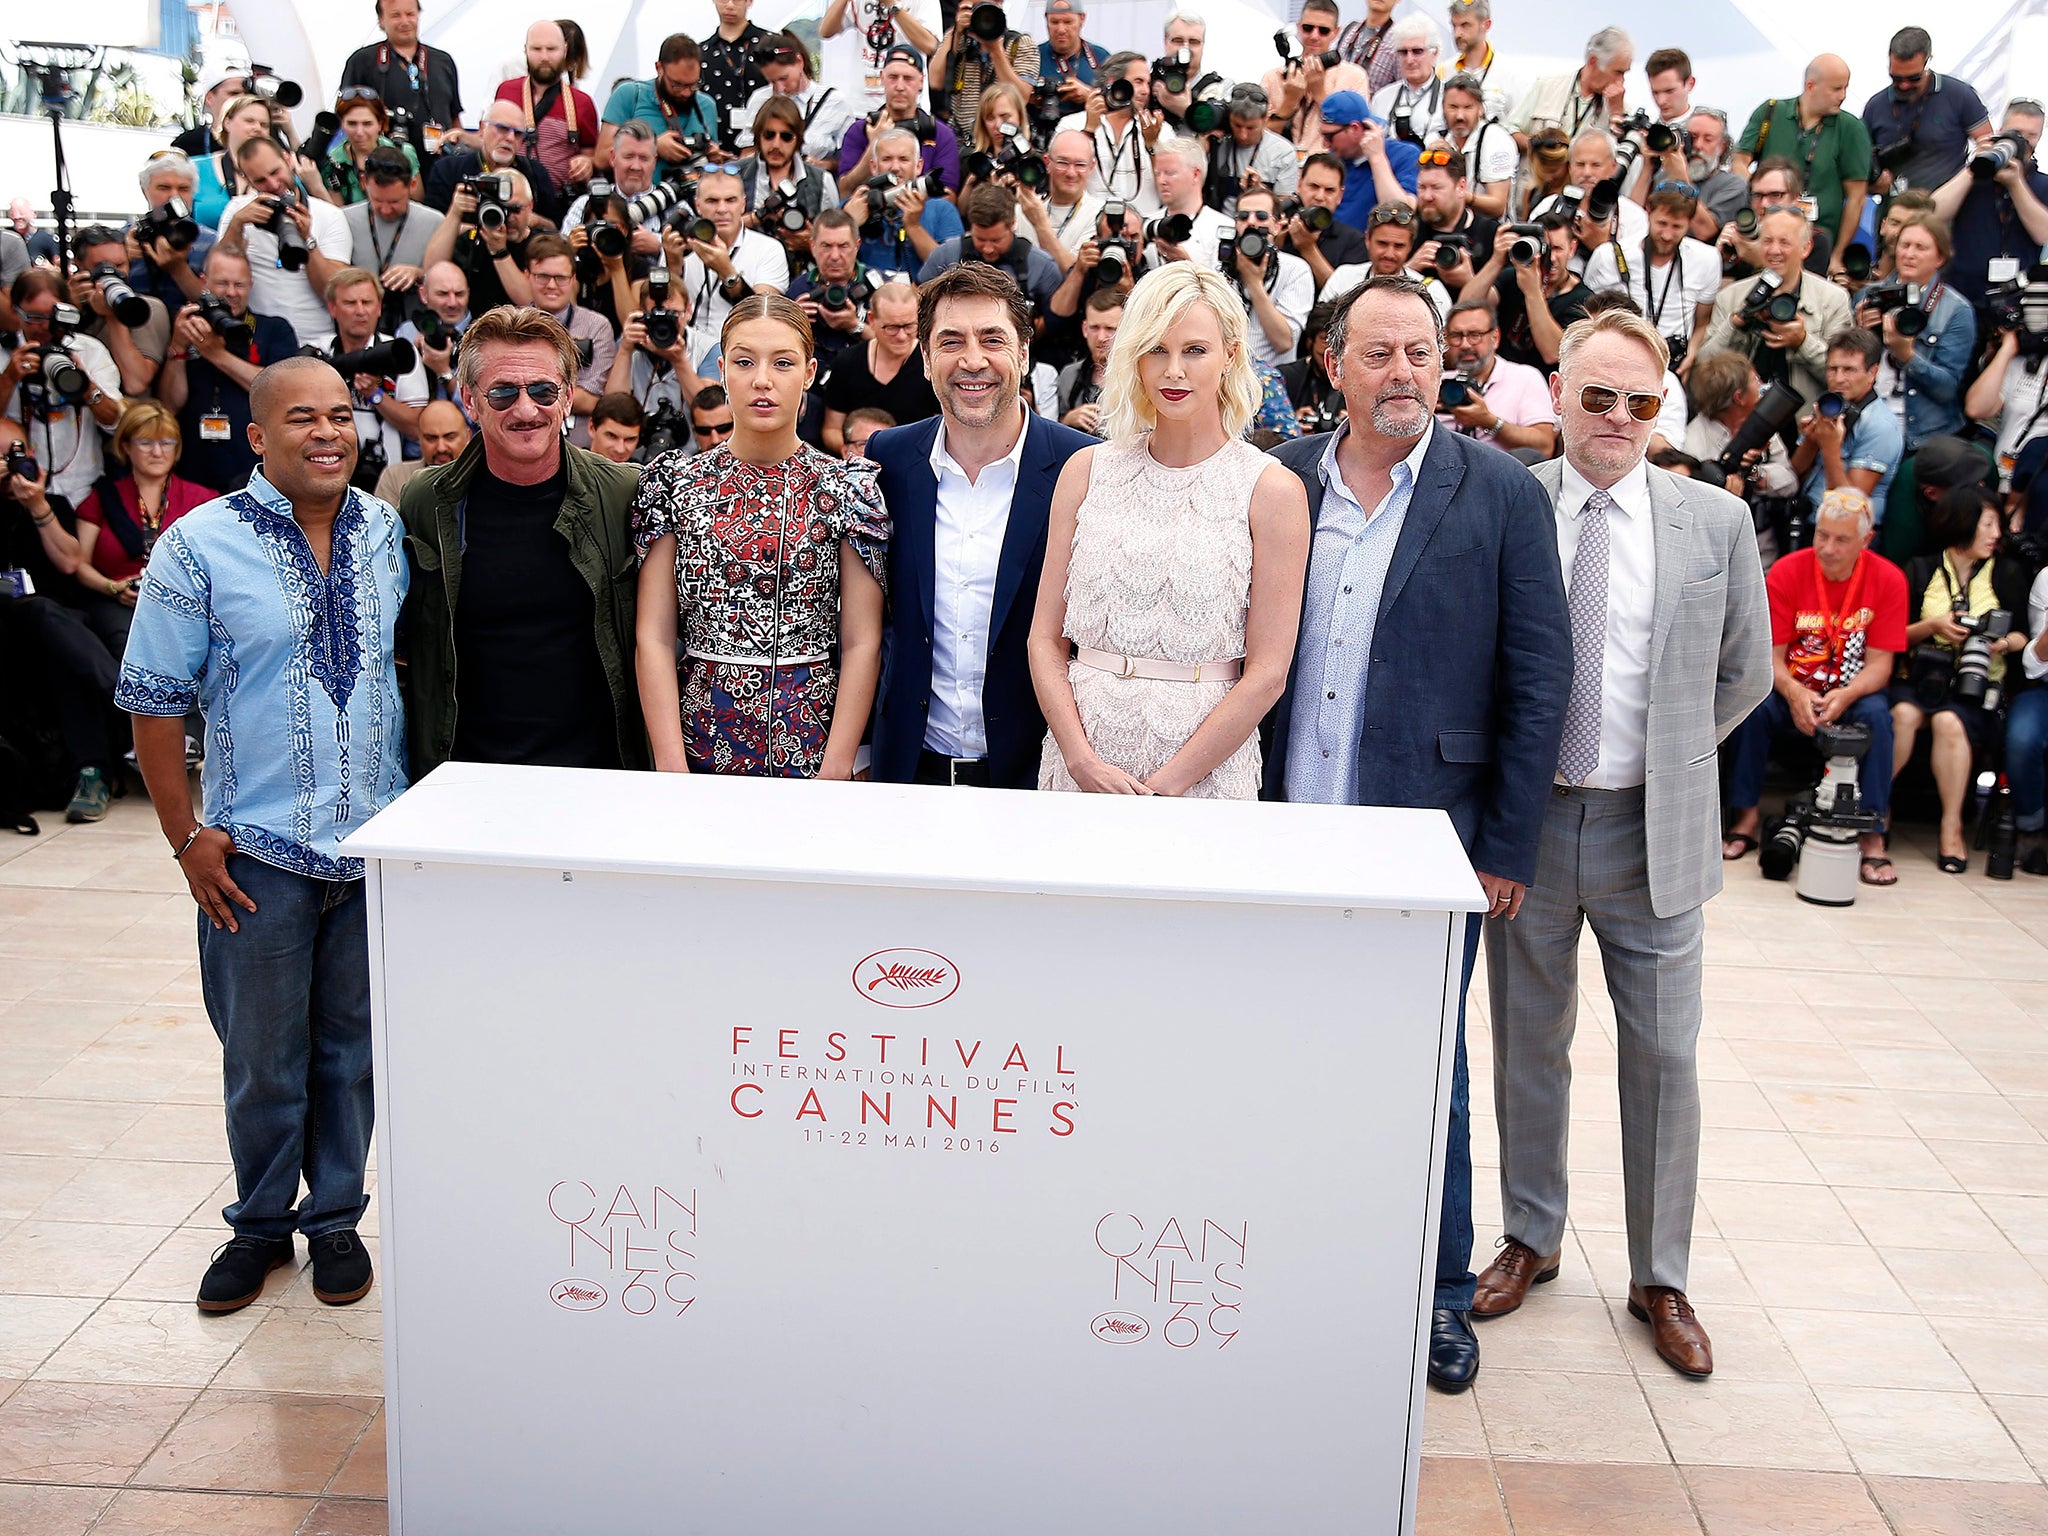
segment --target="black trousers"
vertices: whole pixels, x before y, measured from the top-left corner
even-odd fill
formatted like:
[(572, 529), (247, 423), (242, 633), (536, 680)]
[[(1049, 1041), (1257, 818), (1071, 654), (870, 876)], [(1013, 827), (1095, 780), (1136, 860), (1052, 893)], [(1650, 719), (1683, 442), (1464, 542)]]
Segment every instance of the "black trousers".
[[(119, 663), (86, 615), (42, 596), (0, 599), (0, 650), (11, 672), (39, 694), (53, 717), (73, 773), (92, 766), (111, 776), (116, 758), (113, 697)], [(124, 646), (126, 624), (120, 626)]]

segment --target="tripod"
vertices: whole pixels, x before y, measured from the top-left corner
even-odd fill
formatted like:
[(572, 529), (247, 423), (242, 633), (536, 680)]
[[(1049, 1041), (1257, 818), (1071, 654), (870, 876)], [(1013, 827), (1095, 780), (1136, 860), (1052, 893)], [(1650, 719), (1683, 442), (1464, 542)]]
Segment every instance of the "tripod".
[[(42, 109), (51, 121), (53, 137), (53, 160), (56, 185), (51, 194), (60, 266), (68, 296), (73, 259), (72, 242), (75, 206), (61, 132), (67, 106), (73, 95), (69, 73), (74, 69), (97, 65), (101, 50), (88, 45), (26, 42), (18, 45), (25, 52), (19, 63), (25, 72), (35, 77), (40, 88)], [(44, 56), (38, 60), (25, 56), (30, 49)]]

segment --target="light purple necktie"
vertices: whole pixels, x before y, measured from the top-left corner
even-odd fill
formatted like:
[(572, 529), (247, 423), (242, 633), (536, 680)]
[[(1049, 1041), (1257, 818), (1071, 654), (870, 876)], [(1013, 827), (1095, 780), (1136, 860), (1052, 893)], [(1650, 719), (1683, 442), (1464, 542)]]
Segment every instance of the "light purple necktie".
[(1614, 504), (1605, 490), (1595, 490), (1581, 511), (1579, 540), (1568, 595), (1574, 654), (1574, 669), (1559, 760), (1559, 775), (1571, 786), (1581, 785), (1599, 763), (1605, 645), (1608, 611), (1609, 541), (1608, 509)]

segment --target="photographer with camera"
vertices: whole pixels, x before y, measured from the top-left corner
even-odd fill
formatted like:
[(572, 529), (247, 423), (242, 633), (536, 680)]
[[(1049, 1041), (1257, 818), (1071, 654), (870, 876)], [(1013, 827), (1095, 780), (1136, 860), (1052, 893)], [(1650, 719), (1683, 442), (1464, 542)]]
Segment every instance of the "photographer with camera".
[(837, 162), (839, 189), (843, 206), (862, 187), (884, 172), (878, 157), (880, 139), (893, 128), (913, 134), (920, 152), (912, 174), (937, 175), (943, 192), (957, 191), (961, 180), (959, 139), (951, 125), (938, 120), (921, 105), (926, 93), (925, 60), (916, 47), (899, 44), (888, 48), (881, 58), (879, 79), (883, 102), (866, 116), (851, 123), (840, 143)]
[(1102, 438), (1100, 401), (1106, 381), (1109, 353), (1127, 306), (1127, 293), (1113, 287), (1091, 291), (1084, 305), (1081, 333), (1087, 353), (1060, 370), (1056, 384), (1057, 418), (1062, 425)]
[(106, 225), (88, 225), (73, 234), (74, 261), (70, 282), (70, 301), (82, 317), (78, 332), (104, 345), (118, 370), (120, 393), (131, 398), (149, 395), (169, 344), (171, 324), (169, 311), (159, 299), (137, 293), (129, 284), (126, 244), (118, 231)]
[(1931, 764), (1940, 800), (1939, 869), (1958, 875), (1967, 870), (1968, 846), (1961, 826), (1974, 761), (1988, 761), (1996, 749), (1999, 725), (1996, 711), (2010, 656), (2026, 648), (2028, 637), (2022, 630), (2029, 607), (2029, 576), (2023, 564), (2002, 550), (2003, 522), (1995, 497), (1978, 485), (1961, 485), (1944, 493), (1934, 507), (1927, 532), (1941, 545), (1941, 554), (1916, 556), (1906, 567), (1908, 676), (1892, 681), (1893, 777), (1909, 763), (1921, 727), (1928, 727), (1932, 738)]
[(1310, 156), (1300, 168), (1295, 197), (1283, 204), (1281, 250), (1307, 262), (1319, 295), (1330, 283), (1334, 272), (1344, 267), (1365, 264), (1368, 259), (1364, 231), (1337, 216), (1344, 195), (1344, 162), (1326, 151)]
[(374, 275), (361, 268), (345, 267), (328, 283), (327, 308), (333, 322), (330, 332), (313, 340), (312, 347), (332, 361), (376, 350), (390, 353), (365, 368), (353, 367), (343, 372), (351, 397), (357, 444), (357, 462), (354, 483), (366, 490), (373, 488), (385, 467), (402, 462), (407, 442), (418, 443), (420, 412), (428, 400), (427, 377), (415, 350), (405, 349), (411, 364), (402, 366), (401, 344), (390, 346), (392, 338), (380, 328), (383, 295)]
[(1344, 395), (1327, 370), (1326, 338), (1348, 293), (1317, 302), (1304, 322), (1296, 360), (1282, 365), (1278, 370), (1301, 435), (1335, 432), (1347, 418)]
[(1461, 72), (1450, 77), (1443, 85), (1442, 109), (1446, 124), (1443, 142), (1464, 156), (1468, 169), (1468, 199), (1483, 215), (1496, 220), (1507, 216), (1509, 197), (1519, 170), (1519, 151), (1511, 133), (1487, 113), (1488, 91), (1478, 76)]
[(348, 263), (354, 240), (340, 208), (307, 196), (297, 183), (291, 164), (273, 141), (266, 137), (247, 141), (237, 153), (237, 164), (253, 190), (231, 201), (221, 219), (219, 248), (244, 251), (250, 263), (255, 308), (286, 320), (303, 339), (330, 329), (324, 298), (327, 282)]
[(1660, 187), (1644, 205), (1648, 231), (1638, 247), (1616, 239), (1600, 245), (1588, 259), (1584, 273), (1587, 286), (1597, 292), (1617, 287), (1639, 298), (1643, 313), (1667, 340), (1673, 367), (1683, 379), (1704, 340), (1722, 279), (1721, 264), (1715, 249), (1686, 235), (1697, 209), (1693, 195), (1675, 187)]
[(660, 43), (653, 77), (619, 81), (602, 110), (595, 165), (611, 173), (615, 184), (621, 179), (614, 153), (618, 131), (630, 123), (645, 129), (654, 147), (661, 182), (684, 181), (719, 143), (721, 127), (716, 103), (709, 92), (698, 89), (704, 61), (697, 42), (686, 33), (673, 33)]
[(1871, 886), (1891, 886), (1898, 879), (1885, 850), (1893, 761), (1893, 728), (1889, 697), (1896, 657), (1907, 648), (1908, 590), (1904, 573), (1869, 547), (1874, 527), (1871, 501), (1861, 490), (1840, 487), (1825, 494), (1815, 515), (1812, 547), (1788, 554), (1769, 567), (1765, 583), (1771, 619), (1774, 690), (1734, 731), (1728, 798), (1731, 815), (1721, 848), (1724, 861), (1738, 861), (1759, 846), (1760, 801), (1772, 748), (1795, 731), (1812, 739), (1817, 727), (1846, 722), (1867, 728), (1870, 741), (1857, 775), (1860, 810), (1877, 818), (1877, 826), (1860, 834), (1860, 880)]
[(586, 418), (607, 386), (617, 346), (611, 324), (601, 314), (575, 303), (578, 285), (574, 248), (559, 236), (545, 232), (534, 236), (528, 247), (527, 276), (533, 292), (533, 306), (561, 325), (582, 354), (573, 385), (569, 422), (569, 441), (579, 447), (589, 447)]
[[(320, 182), (307, 188), (314, 195), (343, 208), (363, 201), (365, 173), (370, 158), (380, 151), (405, 163), (411, 195), (422, 195), (419, 155), (409, 140), (391, 137), (391, 117), (383, 102), (366, 87), (350, 87), (337, 100), (331, 117), (340, 125), (323, 157), (317, 161)], [(322, 128), (316, 118), (314, 150), (318, 151), (317, 137)]]
[(124, 230), (128, 262), (128, 282), (138, 292), (157, 299), (172, 311), (197, 298), (203, 287), (202, 273), (205, 259), (218, 237), (192, 217), (197, 175), (191, 161), (178, 150), (157, 150), (148, 157), (137, 177), (148, 209)]
[(1000, 82), (1011, 86), (1028, 102), (1038, 77), (1039, 53), (1034, 38), (1010, 28), (1003, 8), (986, 0), (958, 0), (952, 19), (929, 63), (934, 116), (950, 121), (959, 138), (971, 137), (984, 87)]
[(1087, 354), (1081, 331), (1086, 298), (1094, 292), (1112, 292), (1128, 296), (1144, 266), (1144, 224), (1135, 210), (1114, 201), (1102, 205), (1074, 263), (1046, 304), (1032, 306), (1037, 332), (1031, 348), (1034, 358), (1054, 369)]
[(415, 344), (428, 379), (430, 398), (442, 400), (455, 399), (454, 365), (459, 339), (470, 323), (468, 280), (461, 268), (448, 260), (428, 266), (407, 319), (395, 328), (394, 334)]
[(877, 406), (902, 423), (920, 421), (939, 413), (938, 399), (917, 355), (918, 291), (910, 282), (899, 279), (883, 283), (870, 300), (867, 343), (844, 349), (821, 386), (825, 408), (821, 434), (825, 449), (837, 457), (844, 453), (843, 429), (848, 413), (863, 406)]
[[(1333, 119), (1321, 109), (1331, 98), (1348, 93), (1355, 98), (1360, 109), (1369, 112), (1374, 85), (1365, 68), (1344, 59), (1336, 48), (1340, 12), (1337, 0), (1304, 0), (1292, 35), (1276, 32), (1274, 42), (1282, 63), (1260, 76), (1259, 84), (1270, 104), (1269, 127), (1292, 142), (1303, 155), (1328, 148), (1348, 160), (1351, 155), (1330, 142), (1330, 126), (1348, 119)], [(1394, 62), (1381, 33), (1375, 42), (1380, 56), (1374, 67), (1384, 66), (1386, 79), (1393, 78)]]
[(741, 158), (734, 169), (745, 190), (748, 225), (783, 242), (798, 259), (805, 253), (809, 225), (824, 210), (838, 207), (840, 202), (836, 179), (796, 153), (803, 133), (803, 115), (792, 98), (773, 95), (759, 104), (750, 136), (752, 151)]
[(2008, 103), (1998, 132), (1989, 143), (1974, 150), (1964, 168), (1934, 191), (1934, 210), (1950, 222), (1954, 248), (1948, 274), (1951, 285), (1974, 305), (1984, 306), (1991, 262), (2002, 257), (2014, 261), (2022, 271), (2036, 263), (2048, 241), (2048, 177), (2037, 168), (2036, 157), (2044, 126), (2041, 103), (2017, 97)]
[(627, 392), (638, 402), (645, 418), (640, 443), (647, 460), (689, 439), (692, 432), (685, 415), (686, 405), (711, 383), (696, 372), (702, 357), (693, 350), (700, 338), (687, 328), (686, 304), (667, 267), (656, 267), (638, 288), (635, 305), (629, 308), (605, 386), (605, 394)]
[(1148, 219), (1157, 215), (1160, 207), (1149, 161), (1164, 125), (1163, 115), (1150, 104), (1150, 63), (1135, 51), (1112, 54), (1097, 73), (1098, 85), (1088, 93), (1084, 110), (1061, 118), (1058, 129), (1079, 128), (1091, 136), (1094, 165), (1087, 191), (1107, 201), (1122, 200)]
[(1525, 151), (1535, 133), (1546, 128), (1559, 129), (1570, 142), (1586, 131), (1606, 131), (1624, 116), (1626, 76), (1633, 65), (1633, 42), (1625, 30), (1609, 26), (1596, 32), (1586, 40), (1582, 65), (1573, 73), (1538, 77), (1522, 95), (1507, 123)]
[(220, 121), (220, 150), (194, 161), (195, 190), (190, 200), (193, 217), (204, 227), (218, 231), (226, 208), (235, 197), (249, 190), (249, 180), (238, 163), (239, 152), (251, 142), (272, 140), (273, 121), (270, 104), (264, 97), (239, 93), (226, 101)]
[(1299, 174), (1294, 146), (1268, 128), (1268, 103), (1261, 88), (1248, 84), (1234, 87), (1227, 100), (1223, 130), (1208, 135), (1208, 156), (1202, 195), (1208, 206), (1227, 217), (1233, 216), (1239, 191), (1261, 185), (1287, 199), (1297, 195)]
[[(1577, 247), (1571, 261), (1582, 273), (1593, 252), (1617, 238), (1629, 249), (1637, 249), (1648, 234), (1647, 212), (1642, 205), (1621, 195), (1626, 176), (1617, 139), (1604, 129), (1588, 129), (1574, 137), (1570, 144), (1566, 183), (1557, 193), (1536, 203), (1530, 216), (1534, 221), (1553, 211), (1570, 214)], [(1627, 141), (1631, 160), (1640, 148), (1640, 128)]]
[(351, 265), (375, 272), (385, 292), (385, 328), (394, 329), (406, 315), (427, 267), (427, 251), (440, 219), (433, 209), (411, 198), (412, 179), (406, 161), (393, 151), (381, 149), (372, 152), (362, 170), (365, 199), (342, 210), (351, 238)]
[[(931, 172), (919, 173), (919, 144), (913, 132), (889, 128), (878, 137), (872, 151), (878, 175), (846, 197), (845, 210), (860, 223), (862, 242), (860, 254), (863, 264), (878, 272), (902, 271), (914, 275), (940, 244), (964, 232), (965, 226), (954, 203), (943, 196), (932, 196)], [(1080, 176), (1085, 179), (1087, 161), (1083, 160)]]
[(1470, 206), (1467, 163), (1457, 150), (1438, 147), (1422, 151), (1417, 171), (1415, 249), (1408, 265), (1419, 274), (1438, 279), (1456, 298), (1473, 282), (1477, 269), (1493, 246), (1499, 224)]
[[(1765, 265), (1758, 245), (1758, 227), (1763, 215), (1778, 210), (1792, 211), (1809, 220), (1809, 250), (1804, 262), (1806, 270), (1818, 276), (1827, 276), (1833, 266), (1834, 235), (1824, 227), (1812, 223), (1801, 174), (1789, 159), (1773, 155), (1752, 170), (1747, 207), (1737, 211), (1715, 238), (1722, 257), (1724, 278), (1738, 280), (1753, 276)], [(1832, 280), (1839, 286), (1851, 286), (1845, 270)], [(1844, 267), (1857, 258), (1844, 256)], [(1900, 196), (1925, 196), (1918, 193), (1904, 193)]]
[(1857, 235), (1873, 171), (1870, 135), (1862, 120), (1841, 110), (1851, 79), (1846, 61), (1826, 53), (1807, 64), (1801, 93), (1796, 98), (1767, 100), (1754, 110), (1737, 143), (1732, 168), (1743, 176), (1770, 158), (1775, 143), (1778, 155), (1795, 157), (1802, 168), (1803, 189), (1814, 199), (1814, 221), (1832, 235), (1829, 273), (1841, 271), (1843, 253)]
[(478, 148), (453, 151), (440, 155), (427, 182), (424, 201), (438, 212), (448, 212), (460, 188), (490, 173), (515, 172), (525, 178), (535, 211), (545, 220), (554, 221), (563, 216), (564, 198), (540, 161), (525, 153), (526, 137), (519, 104), (500, 100), (487, 108), (478, 132)]
[(1748, 502), (1757, 527), (1760, 554), (1767, 570), (1780, 550), (1778, 513), (1790, 511), (1784, 504), (1798, 494), (1799, 482), (1782, 437), (1774, 432), (1735, 462), (1728, 450), (1758, 407), (1763, 387), (1753, 363), (1739, 352), (1724, 349), (1703, 354), (1691, 372), (1689, 391), (1692, 413), (1681, 442), (1682, 450), (1721, 477), (1724, 488)]
[(1879, 389), (1902, 422), (1907, 451), (1915, 453), (1930, 436), (1959, 434), (1965, 427), (1961, 382), (1976, 352), (1976, 318), (1971, 303), (1942, 279), (1952, 251), (1947, 223), (1934, 213), (1920, 213), (1905, 220), (1894, 243), (1895, 278), (1886, 283), (1870, 285), (1857, 296), (1856, 324), (1880, 333), (1886, 352)]
[[(917, 283), (926, 283), (941, 272), (969, 258), (1006, 269), (1017, 282), (1041, 321), (1055, 291), (1081, 271), (1079, 262), (1064, 278), (1056, 261), (1016, 234), (1016, 195), (1000, 183), (977, 186), (963, 198), (962, 213), (968, 226), (966, 233), (939, 244), (917, 273)], [(897, 412), (900, 422), (918, 419)]]
[(2013, 489), (2015, 464), (2022, 450), (2048, 433), (2048, 332), (2048, 305), (2042, 304), (2038, 295), (2032, 303), (2013, 302), (1993, 316), (1999, 333), (1982, 371), (1970, 385), (1964, 401), (1967, 416), (1982, 427), (1996, 427), (1996, 455), (2003, 484)]
[(1153, 65), (1152, 98), (1173, 134), (1198, 134), (1201, 130), (1188, 122), (1188, 115), (1196, 102), (1230, 94), (1230, 84), (1223, 76), (1204, 67), (1206, 21), (1192, 13), (1176, 11), (1168, 16), (1163, 27), (1163, 54)]
[(579, 69), (572, 60), (568, 38), (561, 22), (543, 19), (532, 22), (526, 32), (524, 47), (525, 68), (518, 78), (502, 81), (495, 94), (494, 103), (512, 105), (527, 151), (542, 164), (553, 187), (565, 192), (588, 181), (595, 167), (594, 156), (599, 140), (599, 115), (592, 99), (575, 84)]
[(1965, 163), (1973, 145), (1990, 137), (1988, 114), (1972, 85), (1953, 76), (1940, 76), (1930, 68), (1932, 46), (1930, 34), (1920, 27), (1904, 27), (1888, 43), (1889, 86), (1871, 97), (1861, 113), (1873, 146), (1873, 163), (1878, 171), (1871, 190), (1879, 196), (1908, 187), (1932, 190), (1945, 184)]
[(1446, 320), (1443, 339), (1447, 371), (1440, 380), (1438, 422), (1450, 430), (1539, 461), (1553, 457), (1557, 448), (1556, 417), (1547, 381), (1540, 370), (1499, 358), (1500, 328), (1492, 305), (1487, 298), (1477, 297), (1454, 304)]
[(503, 304), (530, 305), (534, 297), (526, 275), (527, 247), (532, 236), (533, 186), (518, 171), (486, 172), (458, 186), (424, 254), (428, 265), (450, 260), (462, 270), (470, 286), (471, 312), (479, 316)]
[(860, 118), (864, 101), (811, 78), (809, 53), (799, 36), (787, 30), (769, 35), (756, 48), (756, 61), (767, 83), (752, 93), (745, 104), (748, 126), (740, 132), (736, 145), (743, 150), (756, 147), (751, 124), (768, 100), (780, 97), (795, 107), (800, 141), (794, 146), (804, 161), (824, 174), (836, 175), (841, 143), (851, 124)]
[(860, 339), (867, 317), (868, 304), (881, 279), (861, 266), (858, 257), (860, 239), (858, 225), (844, 209), (831, 209), (821, 214), (810, 230), (810, 266), (793, 279), (786, 293), (803, 309), (811, 324), (815, 353), (821, 373), (827, 373), (840, 354)]
[(1034, 115), (1047, 115), (1039, 103), (1046, 102), (1053, 120), (1066, 113), (1083, 109), (1091, 89), (1110, 55), (1109, 51), (1082, 38), (1086, 12), (1081, 0), (1049, 0), (1042, 11), (1046, 41), (1039, 45), (1038, 88), (1033, 101)]
[(1270, 189), (1255, 186), (1240, 193), (1235, 219), (1235, 239), (1219, 248), (1218, 259), (1224, 275), (1246, 304), (1250, 321), (1246, 335), (1247, 350), (1254, 359), (1275, 366), (1293, 359), (1298, 333), (1316, 299), (1315, 285), (1306, 263), (1277, 249), (1278, 199)]
[[(630, 120), (613, 130), (611, 143), (610, 196), (627, 201), (634, 224), (627, 243), (631, 255), (651, 259), (661, 254), (660, 234), (665, 220), (676, 202), (668, 196), (645, 197), (655, 186), (659, 158), (655, 134), (642, 122)], [(591, 209), (592, 192), (586, 192), (571, 203), (561, 220), (561, 232), (567, 236), (589, 223), (601, 222), (603, 211)], [(604, 179), (595, 179), (592, 187), (602, 193)]]
[(1437, 72), (1442, 36), (1434, 21), (1422, 14), (1411, 14), (1394, 21), (1383, 45), (1396, 55), (1398, 77), (1377, 90), (1369, 99), (1374, 113), (1388, 123), (1391, 136), (1422, 146), (1448, 133), (1448, 123), (1443, 110), (1444, 83)]
[(244, 253), (218, 247), (207, 257), (204, 291), (198, 301), (181, 309), (174, 324), (173, 341), (157, 380), (156, 397), (177, 415), (184, 444), (179, 465), (181, 474), (222, 494), (242, 490), (258, 463), (258, 454), (247, 442), (251, 415), (249, 391), (260, 369), (298, 354), (299, 340), (286, 319), (250, 312), (251, 273)]
[(415, 151), (428, 158), (466, 143), (470, 137), (460, 127), (462, 109), (458, 68), (452, 55), (419, 40), (420, 10), (418, 0), (376, 0), (376, 18), (385, 41), (360, 47), (344, 63), (338, 87), (371, 89), (392, 112), (403, 110), (410, 124), (408, 139)]
[(1555, 372), (1564, 329), (1583, 316), (1591, 293), (1571, 267), (1571, 252), (1576, 248), (1569, 222), (1562, 213), (1552, 213), (1524, 225), (1505, 224), (1497, 231), (1490, 255), (1467, 287), (1477, 297), (1492, 292), (1501, 331), (1500, 354), (1509, 360), (1537, 368), (1548, 376)]
[(891, 54), (900, 48), (914, 55), (921, 81), (925, 59), (937, 50), (942, 24), (940, 0), (827, 0), (818, 28), (820, 43), (819, 78), (851, 101), (858, 113), (871, 114), (887, 105), (888, 91), (882, 72)]
[(670, 226), (669, 265), (674, 269), (681, 254), (680, 276), (688, 301), (694, 353), (701, 358), (718, 338), (725, 318), (735, 304), (752, 293), (783, 293), (790, 281), (787, 254), (781, 243), (743, 225), (745, 190), (734, 169), (711, 166), (700, 179), (695, 204), (697, 217), (684, 227)]
[(1809, 402), (1824, 393), (1827, 340), (1852, 324), (1847, 297), (1838, 286), (1805, 270), (1813, 230), (1803, 211), (1796, 207), (1772, 209), (1758, 220), (1756, 243), (1763, 271), (1720, 290), (1701, 354), (1729, 348), (1749, 357), (1764, 380), (1785, 380)]
[(1210, 168), (1210, 152), (1197, 137), (1176, 137), (1163, 140), (1154, 153), (1153, 166), (1163, 214), (1146, 225), (1149, 242), (1146, 259), (1148, 268), (1179, 260), (1190, 260), (1214, 269), (1219, 243), (1233, 234), (1233, 220), (1203, 200), (1203, 187)]
[(49, 489), (75, 507), (102, 474), (102, 431), (113, 427), (122, 409), (120, 374), (112, 357), (102, 344), (80, 333), (80, 310), (63, 301), (63, 280), (55, 270), (34, 266), (14, 279), (8, 292), (21, 324), (20, 338), (0, 370), (0, 409), (22, 425), (30, 448), (43, 467)]
[(1903, 429), (1895, 412), (1885, 408), (1877, 393), (1884, 344), (1874, 332), (1858, 327), (1838, 333), (1828, 344), (1826, 371), (1827, 391), (1800, 421), (1801, 437), (1789, 460), (1808, 502), (1817, 507), (1828, 490), (1853, 489), (1870, 498), (1873, 526), (1881, 525), (1890, 487), (1905, 452)]

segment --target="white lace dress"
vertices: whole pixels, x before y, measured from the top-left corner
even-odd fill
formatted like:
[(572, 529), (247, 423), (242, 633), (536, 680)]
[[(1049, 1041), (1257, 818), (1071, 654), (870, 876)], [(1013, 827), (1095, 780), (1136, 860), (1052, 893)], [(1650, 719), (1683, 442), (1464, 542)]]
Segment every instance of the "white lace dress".
[[(1089, 486), (1079, 509), (1067, 580), (1065, 633), (1074, 644), (1128, 656), (1196, 665), (1242, 658), (1252, 565), (1250, 506), (1254, 485), (1270, 459), (1240, 439), (1196, 465), (1176, 469), (1157, 463), (1143, 438), (1131, 445), (1106, 444), (1094, 450)], [(1087, 739), (1102, 760), (1142, 780), (1157, 772), (1177, 753), (1235, 683), (1227, 681), (1193, 683), (1122, 677), (1074, 661), (1068, 677)], [(1256, 799), (1261, 777), (1261, 758), (1256, 731), (1232, 755), (1186, 793), (1193, 798)], [(1077, 789), (1055, 740), (1047, 734), (1039, 777), (1040, 789)]]

